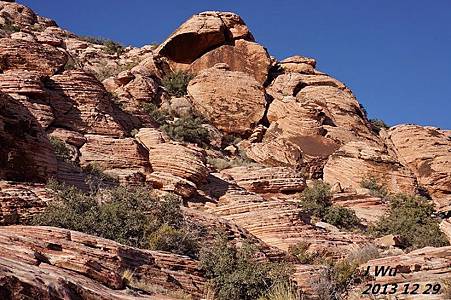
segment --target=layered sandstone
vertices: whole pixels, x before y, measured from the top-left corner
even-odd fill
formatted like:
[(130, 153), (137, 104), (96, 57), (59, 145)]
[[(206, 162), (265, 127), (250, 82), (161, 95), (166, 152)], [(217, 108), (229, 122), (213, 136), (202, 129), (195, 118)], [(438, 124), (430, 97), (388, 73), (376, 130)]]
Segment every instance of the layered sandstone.
[(388, 135), (390, 141), (393, 145), (400, 161), (410, 168), (417, 177), (420, 184), (425, 188), (435, 201), (437, 209), (445, 211), (451, 210), (451, 140), (447, 135), (436, 128), (413, 125), (401, 125), (393, 127), (389, 130)]
[(214, 67), (203, 71), (190, 82), (188, 88), (188, 92), (193, 102), (195, 109), (201, 113), (209, 121), (219, 129), (228, 133), (236, 133), (241, 134), (247, 132), (256, 125), (262, 119), (265, 109), (265, 95), (262, 87), (254, 78), (247, 74), (240, 72), (231, 71), (227, 65), (217, 65)]

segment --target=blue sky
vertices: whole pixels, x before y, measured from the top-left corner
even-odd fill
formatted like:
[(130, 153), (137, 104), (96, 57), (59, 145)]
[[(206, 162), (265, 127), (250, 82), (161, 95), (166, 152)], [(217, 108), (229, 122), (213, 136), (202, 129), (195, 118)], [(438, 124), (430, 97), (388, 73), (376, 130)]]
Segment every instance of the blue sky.
[(185, 0), (156, 1), (140, 0), (90, 0), (62, 1), (18, 0), (18, 2), (29, 6), (39, 14), (56, 20), (60, 26), (80, 35), (102, 36), (116, 40), (124, 44), (138, 46), (151, 43), (160, 43), (185, 20), (193, 14), (207, 10), (233, 11), (241, 15), (250, 28), (258, 42), (265, 46), (272, 55), (280, 59), (296, 54), (317, 58), (317, 68), (342, 81), (353, 90), (358, 99), (366, 108), (371, 118), (381, 118), (391, 125), (403, 123), (413, 123), (451, 129), (451, 0), (422, 1), (416, 0), (395, 1), (391, 0), (364, 1), (360, 0), (324, 0), (320, 1), (288, 0), (261, 0), (257, 1), (239, 0), (224, 0), (220, 1), (204, 0), (189, 1)]

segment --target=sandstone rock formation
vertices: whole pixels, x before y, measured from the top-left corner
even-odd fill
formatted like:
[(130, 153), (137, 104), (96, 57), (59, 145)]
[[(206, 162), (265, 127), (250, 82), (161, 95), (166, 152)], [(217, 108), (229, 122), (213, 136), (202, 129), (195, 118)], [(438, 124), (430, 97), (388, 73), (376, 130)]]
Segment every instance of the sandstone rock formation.
[[(202, 296), (205, 280), (195, 262), (185, 257), (152, 251), (146, 251), (124, 246), (111, 241), (68, 230), (48, 227), (8, 226), (10, 227), (0, 227), (0, 279), (3, 295), (9, 295), (14, 298), (28, 297), (33, 299), (51, 297), (59, 299), (76, 297), (80, 299), (136, 299), (137, 295), (129, 294), (125, 288), (125, 283), (122, 277), (122, 273), (127, 270), (133, 271), (135, 278), (149, 285), (157, 284), (170, 290), (176, 290), (181, 289), (197, 297)], [(146, 299), (155, 299), (147, 295)]]
[(218, 128), (228, 133), (236, 133), (240, 134), (244, 133), (254, 126), (262, 119), (265, 109), (265, 95), (262, 87), (255, 79), (245, 73), (230, 71), (228, 65), (217, 65), (214, 67), (203, 71), (191, 81), (188, 87), (188, 92), (193, 101), (194, 107), (214, 125)]
[(400, 125), (392, 128), (388, 133), (390, 141), (393, 144), (400, 161), (410, 168), (417, 177), (419, 182), (433, 198), (439, 210), (447, 211), (451, 210), (451, 141), (449, 137), (435, 128), (412, 125)]

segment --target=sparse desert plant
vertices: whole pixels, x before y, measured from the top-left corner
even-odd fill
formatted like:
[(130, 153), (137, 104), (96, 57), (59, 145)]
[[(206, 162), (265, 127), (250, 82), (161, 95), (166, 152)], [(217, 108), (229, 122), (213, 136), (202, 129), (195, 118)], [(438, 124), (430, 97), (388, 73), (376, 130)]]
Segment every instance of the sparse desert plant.
[(433, 217), (435, 214), (434, 204), (430, 201), (422, 197), (403, 194), (399, 194), (390, 197), (389, 204), (389, 210), (386, 216), (382, 217), (374, 226), (371, 226), (369, 232), (376, 236), (382, 236), (388, 234), (400, 235), (402, 239), (406, 241), (406, 246), (410, 249), (414, 249), (429, 246), (433, 246), (437, 247), (449, 245), (449, 242), (439, 228), (439, 219)]
[(164, 224), (149, 236), (149, 249), (154, 250), (166, 251), (169, 252), (183, 255), (187, 255), (191, 257), (195, 257), (198, 252), (198, 243), (195, 236), (187, 230), (183, 229), (178, 229), (166, 224)]
[(349, 262), (350, 261), (355, 262), (360, 265), (365, 263), (373, 259), (376, 259), (380, 257), (379, 250), (376, 246), (372, 244), (368, 244), (353, 251), (349, 254), (347, 258)]
[[(142, 187), (118, 187), (105, 190), (100, 190), (90, 193), (85, 193), (74, 187), (67, 186), (51, 181), (49, 187), (55, 192), (55, 200), (49, 203), (47, 208), (33, 219), (33, 224), (59, 227), (79, 231), (109, 239), (131, 246), (143, 248), (149, 248), (149, 236), (155, 241), (159, 241), (158, 245), (169, 246), (161, 250), (173, 251), (180, 254), (195, 256), (197, 249), (196, 239), (189, 239), (179, 235), (188, 231), (184, 229), (185, 223), (180, 207), (181, 201), (176, 195), (168, 195), (164, 197), (157, 197), (149, 189)], [(161, 241), (174, 242), (174, 245), (167, 245)], [(165, 228), (169, 228), (176, 230), (169, 234)]]
[(384, 199), (389, 195), (388, 189), (387, 189), (386, 185), (382, 184), (379, 184), (377, 179), (375, 176), (369, 175), (365, 177), (364, 177), (360, 183), (360, 187), (370, 190), (370, 194), (376, 197), (378, 197)]
[(146, 103), (142, 104), (142, 109), (149, 114), (149, 115), (152, 119), (154, 121), (161, 126), (161, 125), (166, 124), (166, 123), (170, 118), (170, 117), (169, 113), (165, 111), (160, 109), (156, 104), (149, 102), (150, 103)]
[(171, 96), (180, 97), (185, 96), (187, 93), (187, 87), (189, 83), (189, 82), (193, 77), (193, 75), (183, 71), (176, 71), (170, 74), (169, 74), (163, 78), (162, 83), (163, 86), (166, 90)]
[(115, 55), (120, 55), (123, 53), (124, 49), (123, 45), (110, 39), (99, 37), (81, 36), (80, 39), (87, 42), (94, 44), (101, 45), (105, 46), (105, 50), (108, 54)]
[(0, 30), (6, 31), (5, 32), (8, 34), (12, 34), (12, 33), (21, 31), (20, 27), (14, 24), (11, 20), (6, 18), (4, 24), (0, 24)]
[(186, 116), (178, 119), (172, 122), (169, 122), (160, 127), (168, 136), (177, 141), (181, 141), (198, 144), (200, 146), (207, 146), (210, 142), (210, 138), (208, 130), (202, 126), (204, 120), (200, 117), (190, 116)]
[(54, 137), (50, 137), (49, 140), (54, 150), (55, 154), (57, 158), (63, 161), (69, 161), (71, 157), (71, 152), (69, 148), (67, 146), (65, 142), (58, 138)]
[(373, 131), (377, 133), (378, 133), (383, 129), (388, 129), (390, 128), (383, 120), (379, 119), (370, 119), (369, 122), (371, 126)]
[(317, 253), (307, 251), (309, 250), (310, 244), (306, 242), (302, 241), (294, 245), (290, 245), (288, 251), (289, 253), (298, 259), (299, 263), (304, 264), (312, 264), (315, 260), (317, 257)]
[(274, 285), (269, 291), (266, 295), (260, 297), (259, 300), (302, 300), (303, 298), (298, 288), (294, 283), (290, 282), (286, 283), (279, 283)]
[(332, 194), (330, 185), (321, 181), (315, 181), (312, 187), (308, 187), (302, 192), (300, 204), (305, 212), (328, 223), (340, 228), (351, 229), (359, 225), (360, 221), (353, 210), (347, 208), (335, 206), (332, 205)]
[(254, 161), (247, 157), (247, 156), (244, 151), (240, 151), (237, 156), (220, 158), (216, 158), (208, 157), (207, 160), (208, 164), (212, 166), (214, 168), (219, 171), (230, 168), (235, 167), (243, 166), (258, 165)]
[(226, 237), (222, 236), (215, 239), (212, 245), (203, 248), (200, 257), (200, 264), (205, 273), (206, 277), (210, 279), (213, 285), (217, 299), (224, 300), (253, 299), (257, 299), (269, 292), (274, 285), (289, 283), (293, 270), (283, 263), (273, 263), (256, 260), (256, 249), (252, 246), (246, 243), (240, 248), (229, 246)]
[(357, 227), (360, 223), (360, 221), (353, 210), (344, 207), (336, 206), (329, 206), (326, 210), (324, 217), (324, 221), (335, 226), (339, 228), (351, 229)]

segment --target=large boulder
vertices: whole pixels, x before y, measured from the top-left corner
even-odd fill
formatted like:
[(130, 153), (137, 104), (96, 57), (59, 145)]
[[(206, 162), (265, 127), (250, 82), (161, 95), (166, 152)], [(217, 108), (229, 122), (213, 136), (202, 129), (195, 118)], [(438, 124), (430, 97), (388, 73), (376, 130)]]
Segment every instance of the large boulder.
[(265, 94), (262, 86), (251, 76), (245, 73), (231, 71), (227, 65), (221, 64), (203, 71), (191, 81), (188, 87), (188, 92), (193, 102), (195, 108), (214, 125), (218, 128), (228, 133), (233, 133), (242, 134), (248, 131), (252, 128), (262, 119), (265, 109)]
[(214, 12), (204, 12), (193, 16), (183, 24), (160, 45), (157, 51), (160, 55), (168, 58), (172, 61), (179, 63), (189, 64), (207, 52), (222, 45), (231, 43), (237, 39), (244, 39), (253, 41), (253, 37), (242, 19), (237, 15), (232, 13)]
[(117, 137), (125, 135), (124, 130), (118, 119), (113, 108), (110, 97), (101, 83), (97, 81), (95, 77), (82, 71), (68, 71), (63, 74), (53, 76), (45, 83), (49, 91), (50, 104), (54, 109), (56, 119), (53, 126), (60, 127), (87, 134), (97, 134), (113, 136)]
[(5, 94), (0, 93), (0, 179), (20, 181), (41, 182), (45, 181), (56, 173), (57, 163), (54, 151), (43, 129), (34, 117), (24, 105)]
[(413, 173), (385, 151), (385, 149), (376, 147), (364, 142), (350, 142), (341, 147), (340, 149), (330, 156), (324, 168), (324, 181), (333, 185), (339, 183), (345, 189), (355, 190), (360, 188), (361, 182), (365, 179), (372, 177), (376, 178), (380, 184), (385, 184), (390, 191), (396, 193), (402, 192), (411, 194), (416, 192), (417, 184), (416, 179)]
[(65, 65), (68, 59), (66, 53), (61, 50), (51, 46), (29, 41), (23, 40), (4, 38), (0, 38), (0, 70), (4, 71), (9, 70), (19, 70), (36, 71), (46, 75), (53, 75)]
[(401, 125), (391, 128), (388, 133), (389, 140), (393, 145), (398, 156), (401, 162), (405, 163), (414, 173), (417, 177), (419, 182), (427, 191), (434, 200), (436, 204), (437, 209), (445, 211), (451, 210), (451, 139), (446, 133), (436, 128), (413, 125)]
[(271, 59), (265, 48), (255, 42), (251, 42), (244, 40), (238, 40), (232, 45), (225, 45), (208, 52), (193, 62), (189, 69), (191, 73), (196, 74), (205, 69), (212, 67), (218, 63), (225, 63), (230, 66), (230, 70), (243, 72), (252, 75), (260, 84), (264, 84), (267, 79), (269, 69), (271, 65)]

